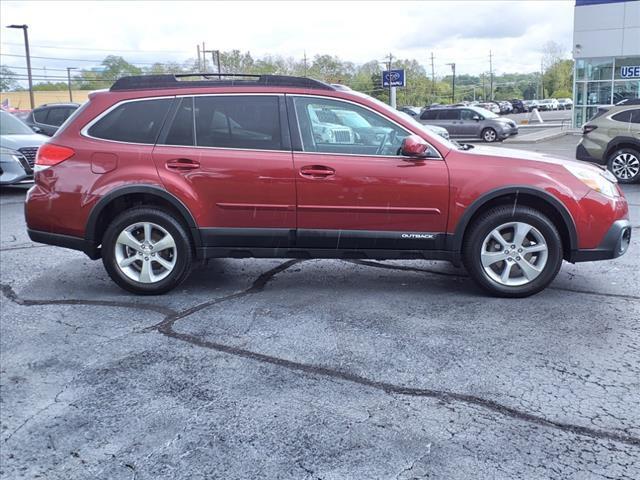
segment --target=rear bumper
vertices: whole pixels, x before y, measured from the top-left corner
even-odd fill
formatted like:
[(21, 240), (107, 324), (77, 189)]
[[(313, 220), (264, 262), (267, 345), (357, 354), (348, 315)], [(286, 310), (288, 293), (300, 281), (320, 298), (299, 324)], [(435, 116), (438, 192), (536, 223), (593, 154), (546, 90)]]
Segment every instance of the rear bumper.
[(576, 146), (576, 157), (578, 160), (596, 163), (601, 164), (607, 163), (601, 159), (592, 156), (584, 146), (581, 143)]
[(93, 243), (88, 241), (84, 238), (36, 230), (31, 229), (27, 229), (28, 234), (30, 239), (35, 242), (77, 250), (84, 252), (90, 258), (95, 260), (100, 257), (98, 246)]
[(629, 220), (624, 219), (615, 221), (612, 225), (599, 246), (594, 249), (584, 249), (572, 251), (569, 261), (573, 263), (591, 261), (606, 260), (616, 258), (626, 253), (630, 243), (632, 228)]

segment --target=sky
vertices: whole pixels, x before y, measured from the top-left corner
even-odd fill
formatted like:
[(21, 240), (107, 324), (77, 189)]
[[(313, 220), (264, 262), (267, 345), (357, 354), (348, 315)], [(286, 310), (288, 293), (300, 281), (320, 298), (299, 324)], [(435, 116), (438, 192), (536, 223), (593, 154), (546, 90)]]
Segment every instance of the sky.
[[(564, 47), (568, 55), (571, 50), (574, 0), (486, 1), (335, 1), (189, 2), (185, 1), (73, 2), (4, 1), (0, 3), (1, 25), (28, 24), (34, 75), (66, 75), (65, 67), (87, 68), (97, 65), (106, 55), (115, 54), (141, 66), (155, 62), (181, 61), (196, 57), (196, 45), (205, 42), (207, 49), (250, 51), (253, 56), (280, 55), (299, 58), (328, 53), (358, 64), (373, 60), (382, 60), (391, 53), (395, 57), (416, 59), (430, 72), (430, 56), (433, 52), (436, 75), (442, 76), (450, 73), (449, 63), (455, 62), (457, 74), (478, 74), (489, 69), (489, 50), (493, 56), (493, 67), (496, 74), (539, 71), (543, 45), (551, 40)], [(0, 61), (18, 73), (26, 73), (22, 31), (0, 28)]]

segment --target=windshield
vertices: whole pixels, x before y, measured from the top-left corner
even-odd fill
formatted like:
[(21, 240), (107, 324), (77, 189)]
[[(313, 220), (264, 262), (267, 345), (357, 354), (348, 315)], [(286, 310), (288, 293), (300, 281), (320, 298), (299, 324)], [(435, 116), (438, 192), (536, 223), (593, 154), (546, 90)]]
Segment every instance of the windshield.
[(473, 110), (477, 113), (484, 117), (486, 119), (490, 119), (496, 118), (500, 117), (496, 114), (486, 109), (479, 107), (474, 107)]
[(0, 112), (0, 135), (25, 135), (34, 134), (34, 132), (25, 124), (17, 118), (11, 114), (6, 112)]

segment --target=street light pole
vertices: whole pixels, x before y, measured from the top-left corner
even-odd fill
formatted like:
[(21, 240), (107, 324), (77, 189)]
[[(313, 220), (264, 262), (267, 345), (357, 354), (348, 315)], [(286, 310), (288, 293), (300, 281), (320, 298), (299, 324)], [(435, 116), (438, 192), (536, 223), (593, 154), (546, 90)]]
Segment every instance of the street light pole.
[(24, 34), (24, 39), (26, 56), (27, 68), (29, 91), (30, 100), (30, 104), (32, 111), (35, 107), (33, 88), (32, 75), (29, 46), (28, 35), (28, 25), (24, 24), (25, 25), (10, 25), (6, 28), (22, 29)]
[(69, 98), (70, 102), (73, 102), (72, 94), (71, 81), (70, 71), (75, 69), (75, 67), (67, 67), (66, 70), (67, 70), (68, 86)]
[(452, 104), (456, 103), (455, 102), (455, 80), (456, 64), (454, 63), (449, 63), (446, 65), (450, 65), (452, 69)]

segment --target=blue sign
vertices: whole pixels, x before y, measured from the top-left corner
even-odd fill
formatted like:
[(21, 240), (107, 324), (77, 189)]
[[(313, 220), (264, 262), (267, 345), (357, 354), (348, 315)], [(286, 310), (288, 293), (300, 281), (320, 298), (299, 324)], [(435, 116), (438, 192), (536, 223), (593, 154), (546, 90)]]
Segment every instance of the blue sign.
[(620, 74), (621, 78), (640, 78), (640, 65), (635, 65), (637, 66), (621, 66), (620, 69)]
[(382, 72), (382, 87), (405, 87), (405, 71), (402, 69), (399, 70), (391, 70)]

